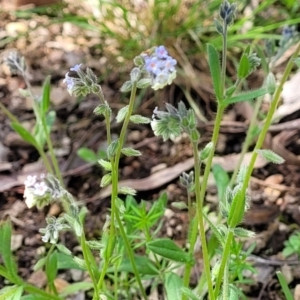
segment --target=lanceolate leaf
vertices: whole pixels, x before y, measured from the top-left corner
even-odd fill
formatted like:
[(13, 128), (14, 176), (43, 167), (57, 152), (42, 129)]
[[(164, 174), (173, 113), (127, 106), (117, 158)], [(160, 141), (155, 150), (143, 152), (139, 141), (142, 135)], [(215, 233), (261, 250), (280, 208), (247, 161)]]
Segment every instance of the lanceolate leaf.
[(147, 248), (157, 254), (165, 258), (175, 261), (185, 263), (191, 263), (192, 259), (189, 254), (185, 252), (171, 240), (166, 238), (162, 238), (164, 239), (158, 239), (147, 243)]
[(176, 274), (172, 272), (168, 272), (170, 273), (166, 273), (164, 279), (164, 286), (166, 290), (167, 298), (168, 299), (177, 300), (181, 300), (182, 295), (182, 291), (181, 289), (183, 286), (182, 278)]
[(37, 146), (37, 143), (35, 139), (30, 132), (25, 129), (21, 124), (17, 123), (12, 123), (11, 126), (25, 141), (29, 143), (35, 147)]
[(222, 92), (221, 70), (219, 56), (215, 48), (211, 44), (207, 44), (207, 48), (209, 65), (212, 78), (213, 82), (213, 85), (217, 100), (220, 102), (221, 101), (223, 97)]
[(238, 103), (239, 102), (251, 100), (264, 95), (268, 93), (267, 88), (264, 87), (256, 90), (246, 92), (229, 98), (224, 100), (222, 103), (225, 107), (226, 106), (230, 104)]
[(271, 150), (267, 149), (262, 149), (264, 150), (257, 150), (257, 152), (263, 156), (267, 161), (277, 164), (281, 164), (284, 163), (285, 160), (280, 156)]
[(250, 65), (249, 60), (246, 54), (244, 53), (241, 58), (239, 65), (238, 74), (238, 78), (242, 79), (247, 77), (248, 73), (249, 75)]
[(41, 104), (41, 115), (43, 116), (48, 110), (50, 103), (50, 76), (49, 76), (45, 79), (43, 87), (43, 92)]
[(16, 284), (19, 279), (17, 273), (17, 267), (10, 247), (11, 243), (12, 228), (10, 222), (3, 222), (0, 226), (0, 255), (2, 259), (8, 275), (9, 276), (9, 280), (14, 282)]

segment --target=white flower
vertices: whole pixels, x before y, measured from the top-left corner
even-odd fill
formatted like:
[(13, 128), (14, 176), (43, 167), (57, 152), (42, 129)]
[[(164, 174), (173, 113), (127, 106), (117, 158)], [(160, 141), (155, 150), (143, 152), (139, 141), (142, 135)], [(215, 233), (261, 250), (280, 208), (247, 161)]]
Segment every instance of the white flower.
[(36, 178), (38, 177), (34, 175), (34, 176), (29, 175), (25, 181), (24, 184), (26, 187), (30, 187), (34, 185), (36, 182)]
[(42, 196), (45, 194), (48, 188), (46, 184), (43, 182), (39, 183), (35, 183), (34, 186), (34, 190), (33, 192), (35, 195)]
[(24, 195), (23, 197), (25, 198), (25, 202), (27, 206), (29, 209), (36, 205), (36, 198), (32, 192), (32, 188), (29, 188), (29, 187), (25, 185)]

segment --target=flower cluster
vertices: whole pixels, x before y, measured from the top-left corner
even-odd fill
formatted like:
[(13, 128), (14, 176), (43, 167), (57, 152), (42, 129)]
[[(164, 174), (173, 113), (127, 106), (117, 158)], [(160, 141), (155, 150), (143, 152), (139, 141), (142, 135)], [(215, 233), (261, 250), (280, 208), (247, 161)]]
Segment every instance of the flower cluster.
[(53, 201), (64, 198), (67, 198), (67, 193), (60, 185), (59, 181), (53, 175), (49, 174), (45, 175), (42, 173), (38, 179), (36, 175), (33, 176), (29, 175), (24, 183), (25, 187), (24, 194), (25, 202), (28, 208), (35, 206), (39, 209), (47, 205)]
[(69, 75), (69, 71), (65, 76), (65, 79), (62, 81), (67, 84), (67, 89), (70, 95), (81, 96), (85, 96), (91, 93), (102, 93), (100, 85), (97, 82), (97, 77), (90, 68), (86, 68), (86, 70), (84, 73), (81, 69), (82, 64), (78, 64), (73, 67), (69, 70), (76, 73), (78, 77), (74, 77)]
[(30, 208), (36, 205), (38, 207), (36, 208), (41, 208), (46, 205), (50, 203), (51, 200), (49, 196), (50, 192), (49, 188), (48, 187), (43, 180), (44, 180), (44, 175), (43, 173), (38, 181), (37, 176), (28, 176), (24, 183), (25, 185), (24, 196), (26, 205)]
[(51, 216), (51, 217), (46, 218), (46, 222), (47, 224), (46, 228), (42, 228), (38, 231), (43, 234), (42, 239), (42, 241), (46, 243), (49, 242), (53, 244), (56, 244), (58, 240), (59, 234), (60, 231), (70, 229), (70, 227), (69, 225), (65, 223), (65, 219), (62, 217), (56, 218)]
[(197, 141), (199, 138), (199, 134), (196, 128), (197, 123), (195, 114), (192, 109), (187, 109), (184, 103), (181, 101), (178, 105), (178, 109), (170, 104), (166, 103), (166, 107), (167, 111), (161, 111), (156, 108), (154, 109), (151, 125), (153, 131), (156, 136), (162, 136), (163, 140), (172, 139), (180, 135), (182, 131), (186, 132), (190, 136), (193, 141)]
[(176, 77), (176, 73), (175, 66), (178, 62), (170, 56), (169, 56), (167, 51), (165, 47), (161, 45), (150, 50), (150, 54), (146, 53), (142, 53), (141, 55), (144, 61), (144, 67), (146, 71), (150, 76), (152, 80), (152, 88), (155, 90), (161, 89), (168, 84), (171, 84)]
[(235, 3), (231, 4), (226, 0), (221, 4), (220, 9), (220, 16), (223, 20), (226, 25), (230, 25), (233, 21), (235, 17), (236, 5)]

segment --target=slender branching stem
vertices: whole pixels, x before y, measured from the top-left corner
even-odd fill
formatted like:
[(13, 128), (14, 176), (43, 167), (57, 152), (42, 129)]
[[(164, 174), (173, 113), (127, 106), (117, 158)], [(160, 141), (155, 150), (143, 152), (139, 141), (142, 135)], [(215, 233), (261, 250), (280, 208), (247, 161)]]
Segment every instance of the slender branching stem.
[[(45, 116), (41, 116), (39, 108), (36, 103), (35, 97), (32, 92), (32, 88), (30, 83), (24, 71), (23, 70), (22, 75), (26, 84), (32, 100), (32, 106), (36, 117), (36, 121), (39, 126), (42, 125), (44, 134), (45, 134), (46, 140), (50, 155), (51, 160), (54, 170), (54, 172), (50, 172), (58, 178), (62, 186), (64, 186), (62, 175), (60, 171), (56, 156), (54, 152), (54, 150), (49, 131), (46, 124)], [(44, 158), (44, 156), (47, 160), (46, 154), (41, 157)], [(43, 149), (41, 147), (41, 151), (45, 153)], [(44, 159), (42, 160), (45, 161)]]
[(80, 243), (82, 250), (84, 261), (85, 259), (87, 269), (90, 277), (92, 281), (94, 287), (94, 291), (93, 300), (99, 300), (99, 290), (97, 285), (97, 281), (94, 273), (92, 269), (92, 265), (94, 267), (92, 263), (89, 258), (89, 253), (90, 249), (89, 249), (87, 244), (86, 243), (85, 235), (83, 231), (80, 238)]
[(141, 281), (139, 273), (137, 269), (136, 264), (134, 258), (134, 254), (127, 236), (122, 223), (119, 213), (118, 208), (116, 203), (118, 199), (118, 186), (119, 178), (118, 180), (119, 163), (121, 155), (122, 148), (124, 143), (128, 125), (130, 121), (130, 117), (133, 111), (137, 88), (135, 83), (133, 83), (129, 104), (127, 113), (123, 123), (119, 138), (119, 143), (114, 158), (111, 159), (112, 167), (112, 183), (111, 206), (111, 219), (110, 232), (105, 262), (102, 271), (98, 286), (102, 284), (103, 277), (106, 272), (108, 265), (108, 260), (111, 255), (112, 254), (115, 242), (115, 233), (116, 229), (114, 224), (116, 219), (120, 232), (121, 236), (124, 242), (125, 246), (127, 252), (132, 265), (133, 270), (139, 287), (144, 299), (147, 299), (147, 296)]
[(238, 161), (237, 165), (236, 165), (229, 184), (230, 187), (233, 187), (234, 184), (244, 158), (244, 157), (248, 150), (250, 145), (254, 138), (253, 133), (254, 128), (257, 122), (257, 118), (263, 99), (263, 97), (259, 97), (259, 98), (255, 104), (253, 113), (246, 136)]
[[(272, 119), (278, 105), (283, 87), (283, 86), (291, 72), (294, 63), (294, 59), (299, 55), (300, 49), (300, 43), (299, 43), (294, 53), (290, 59), (286, 67), (282, 77), (278, 86), (273, 96), (273, 101), (272, 101), (264, 124), (257, 141), (249, 164), (241, 190), (241, 192), (246, 198), (246, 193), (250, 180), (257, 156), (258, 155), (257, 150), (261, 149), (267, 133), (272, 121)], [(223, 253), (220, 267), (220, 271), (218, 277), (215, 289), (215, 295), (217, 295), (222, 281), (223, 271), (227, 263), (227, 260), (229, 256), (233, 235), (232, 230), (228, 234), (225, 244), (225, 248)]]

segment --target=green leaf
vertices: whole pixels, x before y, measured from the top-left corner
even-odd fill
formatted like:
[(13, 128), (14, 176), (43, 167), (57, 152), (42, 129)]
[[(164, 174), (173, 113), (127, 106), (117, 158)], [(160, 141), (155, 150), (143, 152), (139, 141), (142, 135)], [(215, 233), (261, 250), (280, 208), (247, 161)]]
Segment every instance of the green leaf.
[(284, 257), (287, 257), (295, 253), (296, 253), (295, 249), (294, 249), (290, 247), (287, 247), (283, 249), (282, 254)]
[(166, 291), (167, 297), (167, 299), (177, 300), (181, 300), (182, 294), (182, 290), (181, 290), (183, 286), (182, 278), (176, 274), (172, 272), (169, 272), (165, 274), (164, 279), (164, 287)]
[(298, 68), (300, 68), (300, 57), (296, 58), (295, 57), (294, 61)]
[(182, 287), (181, 290), (183, 295), (187, 296), (189, 300), (199, 300), (200, 298), (201, 297), (193, 292), (193, 291), (186, 287)]
[(52, 110), (51, 112), (50, 110), (46, 116), (46, 125), (48, 132), (49, 133), (50, 133), (54, 123), (56, 119), (56, 112)]
[(84, 270), (86, 269), (82, 267), (82, 264), (78, 264), (76, 260), (70, 255), (67, 255), (63, 253), (59, 253), (58, 251), (57, 256), (57, 267), (59, 270), (64, 269), (71, 269)]
[(243, 54), (240, 61), (238, 71), (238, 77), (239, 79), (243, 79), (247, 77), (249, 73), (250, 67), (249, 59), (245, 53), (243, 53)]
[(137, 150), (130, 148), (124, 148), (120, 151), (126, 156), (139, 156), (143, 154), (138, 150)]
[(245, 206), (246, 196), (243, 192), (242, 194), (242, 189), (238, 189), (240, 190), (237, 190), (232, 200), (231, 206), (230, 207), (228, 219), (228, 224), (230, 228), (235, 228), (243, 219), (245, 212)]
[(102, 187), (102, 188), (110, 184), (112, 180), (112, 174), (110, 173), (105, 174), (102, 178), (100, 183), (100, 187)]
[(285, 278), (281, 272), (279, 271), (277, 271), (276, 274), (279, 280), (280, 284), (280, 285), (285, 296), (286, 300), (292, 300), (294, 299), (292, 294), (290, 290), (289, 289), (288, 285)]
[(96, 163), (98, 160), (98, 158), (95, 152), (92, 150), (88, 148), (84, 147), (77, 149), (77, 155), (83, 160), (87, 162)]
[(16, 122), (12, 123), (11, 122), (11, 126), (23, 139), (24, 140), (34, 146), (34, 147), (38, 148), (37, 142), (36, 141), (32, 134), (23, 127), (20, 123), (14, 123)]
[(213, 174), (216, 184), (218, 193), (218, 197), (219, 201), (221, 201), (225, 200), (224, 197), (226, 193), (226, 190), (230, 180), (228, 175), (226, 171), (218, 164), (217, 164), (213, 166), (212, 170)]
[(62, 298), (65, 299), (70, 295), (73, 295), (78, 292), (81, 291), (87, 291), (92, 289), (93, 288), (93, 284), (90, 282), (76, 282), (78, 283), (73, 283), (66, 286), (60, 293), (60, 297), (64, 297)]
[(209, 142), (200, 152), (200, 160), (203, 161), (203, 160), (207, 159), (213, 147), (213, 142)]
[(43, 86), (43, 90), (42, 99), (40, 104), (41, 112), (41, 116), (44, 116), (48, 110), (49, 109), (50, 101), (50, 87), (51, 89), (50, 80), (50, 76), (47, 76), (44, 82)]
[(118, 111), (116, 119), (117, 123), (118, 123), (122, 122), (125, 118), (127, 114), (129, 109), (129, 105), (127, 105), (123, 107)]
[(20, 282), (19, 278), (17, 274), (17, 266), (14, 259), (11, 249), (11, 241), (12, 229), (11, 224), (9, 221), (5, 221), (7, 222), (0, 223), (0, 253), (5, 267), (8, 275), (10, 277), (9, 280), (15, 283)]
[(261, 155), (269, 162), (275, 163), (276, 164), (280, 164), (284, 163), (285, 160), (280, 156), (271, 150), (265, 149), (261, 150), (257, 150), (257, 153)]
[(268, 92), (267, 88), (264, 87), (259, 89), (245, 92), (235, 96), (229, 98), (224, 100), (222, 103), (225, 107), (229, 105), (230, 104), (232, 104), (244, 101), (248, 101), (264, 95), (268, 93)]
[(216, 95), (217, 100), (220, 102), (223, 100), (222, 87), (221, 72), (220, 61), (219, 56), (215, 48), (211, 44), (207, 44), (208, 61), (212, 78), (214, 90)]
[(46, 262), (46, 257), (42, 257), (44, 258), (39, 259), (36, 263), (33, 268), (35, 272), (36, 271), (39, 270), (43, 268)]
[(133, 115), (131, 116), (130, 117), (130, 121), (134, 123), (135, 124), (147, 124), (151, 123), (151, 119), (140, 115)]
[(138, 89), (142, 89), (146, 88), (151, 85), (152, 81), (150, 78), (144, 78), (140, 79), (137, 83), (137, 87)]
[(167, 203), (167, 195), (166, 193), (162, 193), (158, 200), (155, 201), (152, 205), (147, 215), (148, 223), (149, 221), (148, 226), (151, 227), (158, 222), (159, 218), (162, 217), (165, 211)]
[(23, 292), (23, 286), (19, 286), (13, 285), (15, 286), (7, 286), (0, 290), (0, 300), (20, 300)]
[(97, 115), (104, 115), (104, 117), (107, 113), (109, 115), (111, 114), (111, 110), (110, 107), (109, 107), (107, 102), (104, 103), (99, 105), (95, 108), (93, 112)]
[(57, 250), (61, 253), (63, 253), (70, 256), (72, 255), (72, 253), (65, 245), (61, 244), (56, 244), (56, 246)]
[(57, 275), (57, 251), (54, 251), (50, 256), (48, 260), (46, 260), (46, 272), (48, 283), (52, 284), (54, 281)]
[(255, 234), (253, 231), (252, 231), (239, 227), (235, 228), (234, 229), (234, 234), (236, 237), (243, 238), (250, 238), (256, 235)]
[(109, 171), (113, 170), (112, 169), (112, 167), (111, 162), (107, 161), (103, 159), (99, 159), (101, 160), (98, 160), (98, 162), (104, 170)]
[(225, 225), (220, 225), (216, 226), (213, 222), (211, 222), (208, 216), (207, 216), (205, 212), (203, 215), (205, 219), (208, 223), (214, 235), (217, 239), (219, 243), (223, 246), (225, 245), (225, 243), (226, 235), (222, 234), (226, 230), (221, 231), (220, 229), (219, 231), (220, 226), (224, 226)]
[(161, 238), (163, 239), (157, 239), (146, 244), (148, 249), (157, 254), (165, 258), (175, 261), (183, 263), (192, 263), (192, 259), (190, 255), (184, 251), (171, 240), (166, 238)]
[(122, 194), (127, 195), (135, 196), (137, 192), (136, 191), (136, 190), (130, 187), (122, 186), (124, 187), (119, 187), (118, 189), (118, 193)]
[(120, 91), (124, 93), (131, 91), (132, 87), (132, 83), (131, 81), (127, 81), (121, 86)]
[[(155, 265), (149, 258), (144, 256), (134, 255), (134, 259), (138, 272), (142, 275), (157, 275), (159, 274), (159, 270), (157, 269)], [(129, 258), (124, 258), (118, 268), (118, 271), (123, 272), (134, 273), (131, 262), (130, 262)], [(108, 271), (113, 272), (113, 268), (112, 268)]]
[(107, 148), (107, 155), (108, 159), (110, 159), (114, 157), (116, 153), (117, 149), (119, 145), (119, 139), (115, 139), (117, 140), (112, 141), (108, 147)]

